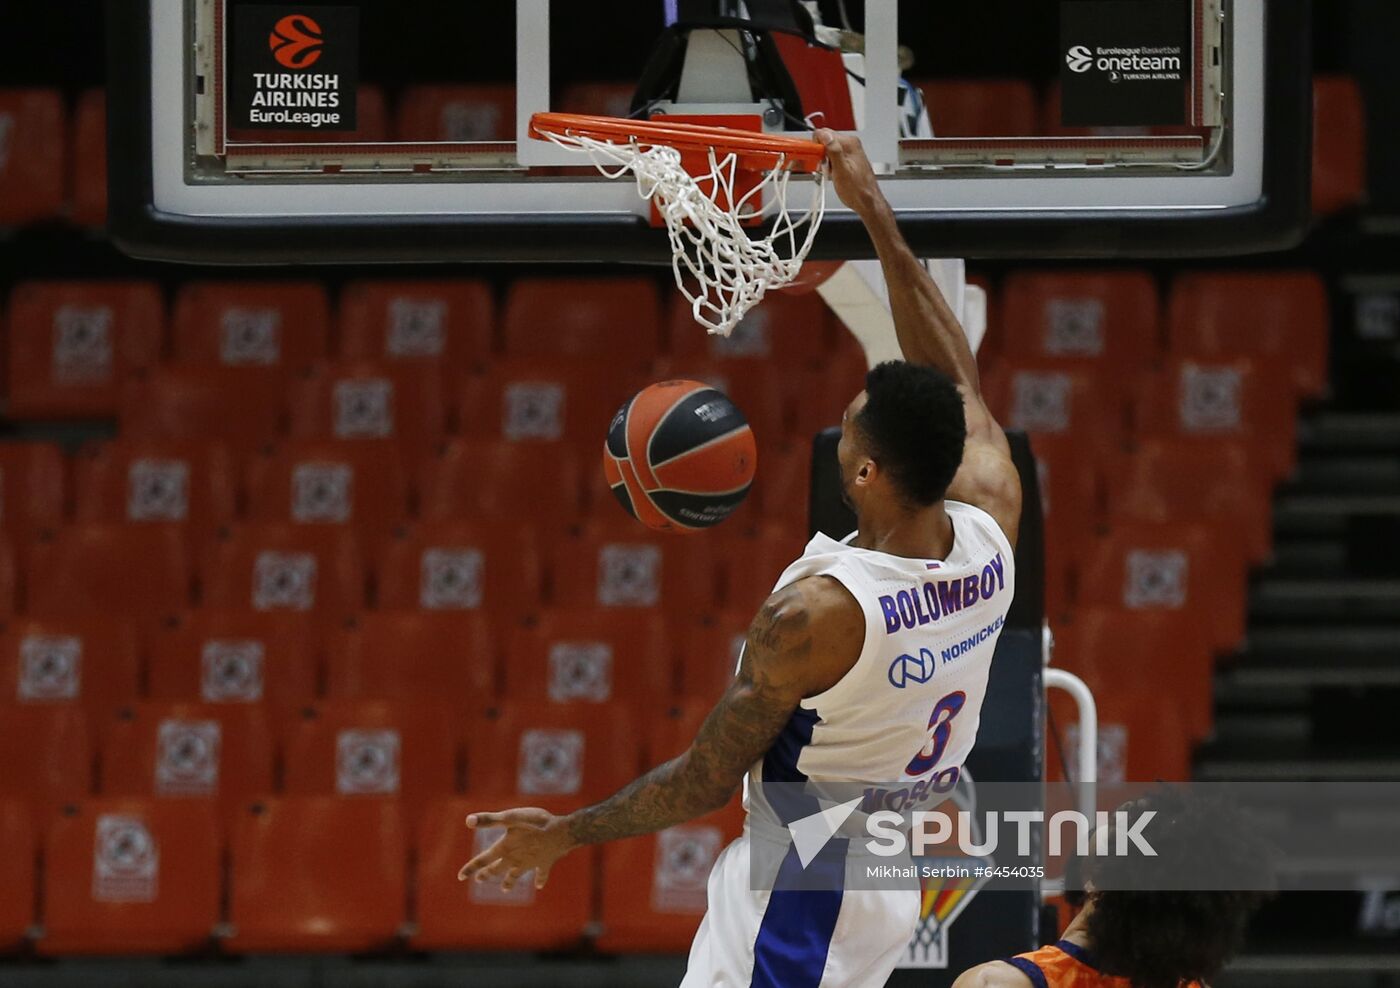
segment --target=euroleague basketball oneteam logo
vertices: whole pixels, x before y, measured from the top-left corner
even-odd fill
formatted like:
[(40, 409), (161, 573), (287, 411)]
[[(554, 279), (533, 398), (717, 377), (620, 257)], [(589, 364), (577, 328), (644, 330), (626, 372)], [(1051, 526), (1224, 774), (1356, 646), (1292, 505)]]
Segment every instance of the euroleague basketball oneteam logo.
[(277, 62), (288, 69), (299, 70), (309, 68), (320, 58), (324, 42), (320, 25), (306, 14), (293, 14), (281, 18), (275, 25), (269, 37), (269, 46)]
[(1076, 73), (1084, 73), (1090, 70), (1094, 64), (1094, 54), (1087, 46), (1079, 45), (1071, 48), (1067, 54), (1066, 59), (1069, 68)]

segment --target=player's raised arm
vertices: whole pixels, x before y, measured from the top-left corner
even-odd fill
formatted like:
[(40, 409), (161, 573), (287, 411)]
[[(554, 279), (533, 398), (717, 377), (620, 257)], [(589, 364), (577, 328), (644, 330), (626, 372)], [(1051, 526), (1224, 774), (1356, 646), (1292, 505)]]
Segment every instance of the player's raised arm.
[(963, 329), (933, 278), (908, 245), (897, 226), (894, 212), (883, 194), (859, 139), (819, 129), (815, 137), (827, 147), (832, 179), (838, 196), (862, 219), (877, 250), (887, 284), (896, 333), (905, 360), (933, 367), (950, 377), (964, 397), (967, 437), (962, 464), (947, 497), (980, 507), (994, 517), (1014, 546), (1019, 525), (1021, 498), (1019, 479), (1003, 432), (983, 402), (976, 360)]
[(838, 581), (821, 575), (797, 582), (773, 594), (759, 611), (748, 632), (741, 668), (686, 752), (637, 779), (609, 799), (561, 817), (535, 807), (474, 814), (467, 818), (468, 827), (505, 826), (506, 834), (466, 864), (458, 878), (498, 881), (508, 888), (530, 870), (541, 888), (554, 861), (577, 847), (659, 831), (725, 806), (749, 769), (769, 750), (802, 699), (830, 688), (858, 661), (865, 636), (865, 620), (860, 605)]

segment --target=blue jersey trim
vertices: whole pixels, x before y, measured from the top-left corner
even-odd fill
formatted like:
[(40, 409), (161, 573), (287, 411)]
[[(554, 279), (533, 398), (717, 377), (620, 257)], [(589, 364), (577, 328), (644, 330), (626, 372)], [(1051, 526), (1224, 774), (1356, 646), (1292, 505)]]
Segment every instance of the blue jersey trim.
[(764, 791), (764, 795), (781, 821), (786, 824), (819, 812), (822, 807), (815, 797), (802, 792), (803, 787), (792, 783), (804, 783), (809, 779), (797, 767), (798, 760), (803, 749), (811, 743), (814, 727), (820, 720), (817, 710), (799, 706), (765, 755), (762, 764), (762, 778), (764, 782), (785, 783)]
[(804, 870), (795, 847), (790, 847), (780, 867), (774, 891), (770, 895), (754, 946), (754, 965), (750, 988), (819, 988), (843, 900), (847, 839), (830, 840)]
[(1056, 942), (1055, 947), (1084, 965), (1097, 972), (1099, 969), (1090, 951), (1072, 942), (1062, 939)]
[(1035, 963), (1025, 958), (1019, 957), (1011, 957), (1003, 961), (1012, 966), (1028, 977), (1035, 988), (1049, 988), (1045, 975)]

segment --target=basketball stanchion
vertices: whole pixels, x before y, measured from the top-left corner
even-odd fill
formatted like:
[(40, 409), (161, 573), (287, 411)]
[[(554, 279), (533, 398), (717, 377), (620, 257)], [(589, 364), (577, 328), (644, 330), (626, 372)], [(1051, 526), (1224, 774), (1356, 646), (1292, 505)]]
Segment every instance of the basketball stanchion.
[[(769, 289), (781, 288), (795, 280), (819, 230), (825, 207), (825, 147), (809, 139), (669, 121), (646, 121), (563, 113), (537, 113), (531, 119), (530, 136), (589, 156), (602, 174), (615, 179), (631, 171), (642, 197), (652, 202), (669, 234), (676, 284), (691, 304), (693, 317), (711, 332), (726, 336)], [(788, 205), (789, 183), (793, 173), (811, 173), (811, 200), (806, 210), (795, 217)], [(745, 227), (771, 216), (766, 232), (751, 232)]]

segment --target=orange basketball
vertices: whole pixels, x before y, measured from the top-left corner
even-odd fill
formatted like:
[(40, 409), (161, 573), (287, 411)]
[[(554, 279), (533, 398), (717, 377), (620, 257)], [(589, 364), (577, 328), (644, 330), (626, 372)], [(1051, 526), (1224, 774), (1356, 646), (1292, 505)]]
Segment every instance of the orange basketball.
[(723, 393), (700, 382), (679, 380), (659, 383), (647, 387), (622, 406), (611, 422), (604, 450), (604, 471), (610, 487), (628, 513), (652, 529), (691, 533), (717, 524), (730, 515), (746, 497), (756, 469), (755, 438), (740, 409)]

